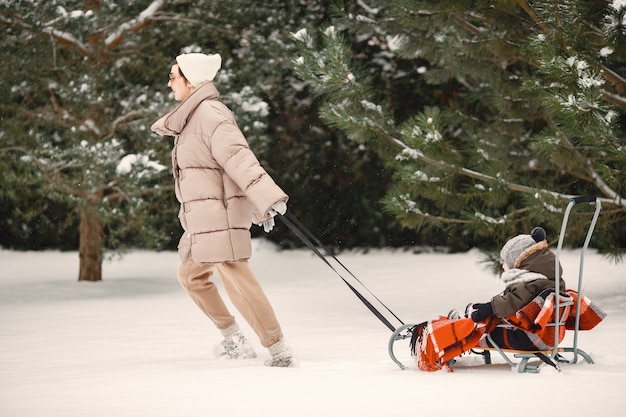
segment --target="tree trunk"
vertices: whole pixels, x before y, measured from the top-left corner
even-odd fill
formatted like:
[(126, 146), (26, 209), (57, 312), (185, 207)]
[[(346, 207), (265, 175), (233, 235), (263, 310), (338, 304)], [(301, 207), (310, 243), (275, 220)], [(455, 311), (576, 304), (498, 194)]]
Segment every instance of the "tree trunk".
[(95, 206), (87, 205), (89, 206), (80, 208), (79, 249), (80, 266), (79, 271), (79, 281), (102, 281), (102, 265), (104, 242), (104, 235), (102, 223), (99, 217)]

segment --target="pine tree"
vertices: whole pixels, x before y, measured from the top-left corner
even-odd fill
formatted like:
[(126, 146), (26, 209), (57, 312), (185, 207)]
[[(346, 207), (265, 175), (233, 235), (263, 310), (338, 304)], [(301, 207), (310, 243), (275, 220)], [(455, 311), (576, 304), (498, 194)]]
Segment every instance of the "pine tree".
[[(316, 104), (294, 72), (291, 58), (296, 49), (290, 34), (303, 27), (316, 28), (329, 19), (334, 0), (307, 2), (295, 0), (272, 0), (261, 2), (252, 2), (244, 0), (206, 2), (202, 7), (203, 15), (212, 17), (219, 29), (209, 26), (199, 27), (193, 38), (180, 38), (179, 49), (186, 51), (220, 52), (225, 62), (215, 81), (223, 101), (231, 107), (248, 141), (263, 165), (290, 197), (289, 210), (315, 231), (323, 242), (340, 248), (378, 246), (402, 244), (415, 237), (410, 233), (402, 231), (393, 218), (382, 211), (378, 200), (383, 196), (391, 175), (384, 173), (381, 161), (373, 151), (347, 139), (343, 133), (327, 126), (319, 120)], [(298, 245), (297, 238), (279, 224), (269, 236), (256, 226), (251, 227), (253, 235), (266, 237), (287, 247)]]
[[(575, 195), (596, 195), (605, 207), (596, 230), (594, 245), (619, 257), (625, 253), (626, 183), (623, 122), (626, 80), (619, 75), (625, 64), (623, 20), (626, 13), (625, 2), (570, 1), (422, 1), (360, 2), (361, 12), (344, 14), (319, 34), (303, 30), (295, 36), (300, 52), (294, 63), (298, 72), (324, 104), (320, 114), (326, 122), (346, 132), (352, 140), (374, 147), (394, 174), (394, 185), (384, 199), (385, 208), (409, 229), (432, 230), (446, 237), (452, 246), (480, 244), (495, 247), (507, 238), (540, 225), (557, 235), (567, 201)], [(579, 242), (584, 233), (591, 207), (584, 207), (574, 213), (568, 229), (569, 242)], [(415, 90), (398, 91), (387, 84), (407, 83), (406, 79), (422, 79), (436, 93), (429, 97), (414, 97)], [(380, 76), (381, 61), (391, 68), (410, 69), (396, 72), (394, 78)], [(378, 47), (377, 61), (362, 53), (364, 47)]]
[[(289, 54), (295, 47), (289, 34), (304, 25), (313, 29), (328, 18), (328, 2), (303, 3), (296, 0), (260, 2), (234, 1), (88, 1), (64, 0), (52, 2), (0, 2), (0, 24), (4, 29), (0, 50), (5, 76), (0, 79), (2, 124), (0, 128), (0, 164), (4, 173), (0, 193), (0, 244), (17, 249), (79, 248), (81, 262), (79, 280), (101, 280), (103, 251), (133, 246), (174, 248), (180, 233), (169, 171), (170, 142), (147, 131), (154, 119), (174, 106), (164, 75), (173, 57), (184, 51), (220, 52), (226, 60), (217, 80), (224, 101), (234, 110), (240, 126), (266, 168), (291, 195), (290, 210), (322, 234), (321, 238), (343, 247), (378, 245), (401, 242), (405, 235), (372, 203), (381, 197), (390, 176), (381, 172), (381, 163), (371, 150), (348, 141), (340, 132), (320, 124), (315, 105), (293, 73)], [(277, 227), (270, 237), (287, 245), (294, 239), (284, 228)]]
[[(79, 227), (79, 281), (98, 281), (102, 279), (102, 262), (105, 249), (119, 249), (123, 242), (163, 239), (151, 225), (155, 213), (163, 209), (162, 199), (172, 195), (169, 175), (169, 143), (146, 131), (158, 110), (165, 108), (166, 97), (154, 85), (165, 86), (168, 61), (154, 52), (175, 37), (175, 32), (155, 23), (171, 21), (173, 17), (162, 12), (166, 2), (158, 0), (148, 2), (91, 0), (54, 2), (3, 2), (0, 6), (0, 19), (4, 32), (0, 46), (5, 75), (2, 82), (3, 102), (2, 150), (10, 159), (14, 172), (9, 179), (9, 189), (29, 195), (32, 189), (38, 190), (31, 198), (44, 204), (59, 204), (69, 210), (65, 221)], [(36, 213), (41, 207), (23, 207), (24, 200), (17, 200), (21, 211)], [(175, 218), (175, 205), (173, 201), (168, 210), (170, 218)]]

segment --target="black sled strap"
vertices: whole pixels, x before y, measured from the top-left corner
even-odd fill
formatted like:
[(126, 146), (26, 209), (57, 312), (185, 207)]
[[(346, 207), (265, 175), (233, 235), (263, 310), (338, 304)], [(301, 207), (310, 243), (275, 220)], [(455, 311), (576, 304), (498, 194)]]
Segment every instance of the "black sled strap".
[(554, 362), (551, 358), (544, 354), (540, 352), (536, 352), (535, 355), (536, 356), (545, 363), (550, 366), (554, 368), (559, 372), (561, 371), (561, 370), (557, 363)]
[(396, 328), (374, 305), (345, 278), (341, 274), (320, 251), (318, 247), (323, 249), (327, 256), (331, 257), (338, 264), (364, 289), (377, 301), (402, 325), (404, 324), (391, 310), (367, 289), (350, 270), (339, 261), (330, 250), (326, 247), (292, 214), (288, 212), (284, 215), (277, 215), (284, 224), (310, 249), (332, 269), (368, 309), (387, 327), (393, 332)]

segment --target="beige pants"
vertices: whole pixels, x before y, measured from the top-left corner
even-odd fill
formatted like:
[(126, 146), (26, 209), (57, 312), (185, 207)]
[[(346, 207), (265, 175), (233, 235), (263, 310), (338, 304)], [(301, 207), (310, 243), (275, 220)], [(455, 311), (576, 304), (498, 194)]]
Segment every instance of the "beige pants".
[(264, 347), (269, 347), (282, 340), (282, 331), (271, 305), (247, 261), (213, 264), (198, 264), (189, 256), (187, 261), (180, 264), (178, 271), (178, 280), (196, 304), (215, 324), (218, 329), (223, 330), (235, 325), (235, 319), (226, 306), (216, 286), (211, 280), (216, 268), (222, 280), (223, 286), (233, 304), (255, 332)]

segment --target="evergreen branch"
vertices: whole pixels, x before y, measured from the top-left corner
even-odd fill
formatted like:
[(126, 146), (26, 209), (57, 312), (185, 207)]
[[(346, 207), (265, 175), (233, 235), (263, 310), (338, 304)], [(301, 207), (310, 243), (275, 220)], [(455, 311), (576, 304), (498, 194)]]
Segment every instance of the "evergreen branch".
[(539, 17), (535, 12), (532, 7), (527, 0), (517, 0), (517, 2), (524, 11), (539, 27), (542, 31), (547, 32), (547, 28), (543, 23)]
[(50, 85), (48, 83), (46, 89), (48, 90), (51, 104), (54, 111), (58, 117), (59, 121), (64, 119), (64, 112), (62, 106), (59, 104), (55, 94)]
[(616, 192), (609, 187), (606, 183), (592, 167), (591, 161), (587, 160), (586, 164), (587, 170), (593, 181), (593, 182), (604, 194), (613, 198), (613, 203), (617, 205), (626, 207), (626, 203), (625, 199)]
[[(436, 216), (426, 212), (422, 212), (421, 210), (413, 208), (410, 212), (415, 215), (423, 219), (434, 223), (457, 224), (469, 224), (473, 222), (473, 220), (456, 218), (457, 217), (450, 217)], [(523, 208), (519, 209), (515, 209), (497, 218), (491, 218), (478, 212), (473, 216), (489, 223), (493, 223), (500, 224), (504, 223), (509, 219), (513, 218), (521, 214), (527, 213), (531, 210), (528, 208)]]
[(64, 182), (62, 179), (62, 172), (69, 169), (82, 167), (79, 163), (72, 161), (61, 164), (55, 167), (51, 167), (46, 163), (41, 162), (39, 158), (32, 158), (31, 162), (41, 170), (39, 171), (44, 178), (46, 182), (50, 187), (51, 190), (58, 190), (60, 193), (71, 196), (76, 196), (85, 195), (82, 190), (74, 188), (72, 183)]
[(4, 25), (22, 29), (33, 35), (43, 33), (48, 35), (58, 43), (75, 48), (81, 55), (86, 56), (90, 54), (90, 49), (86, 45), (69, 33), (58, 30), (50, 26), (47, 26), (40, 30), (20, 19), (11, 19), (4, 16), (0, 16), (0, 22)]
[(602, 96), (606, 101), (610, 103), (626, 109), (626, 97), (606, 91), (602, 91)]
[(4, 154), (9, 153), (14, 151), (25, 152), (26, 152), (27, 148), (23, 146), (10, 146), (6, 147), (0, 148), (0, 154)]
[[(106, 188), (106, 191), (114, 191), (113, 193), (105, 195), (107, 199), (113, 201), (130, 201), (128, 194), (117, 185), (117, 181), (113, 184), (110, 183)], [(141, 188), (139, 192), (133, 194), (133, 196), (144, 196), (149, 195), (157, 191), (174, 191), (174, 185), (172, 184), (163, 186), (159, 185), (158, 187)]]
[(130, 112), (115, 119), (111, 124), (110, 133), (102, 139), (107, 140), (114, 136), (116, 132), (119, 125), (141, 117), (143, 114), (139, 111), (134, 110)]
[(414, 214), (424, 219), (435, 223), (456, 224), (468, 224), (472, 221), (456, 218), (444, 217), (440, 216), (436, 216), (429, 213), (421, 212), (411, 212)]
[(70, 34), (50, 27), (45, 27), (42, 32), (47, 34), (51, 36), (57, 43), (75, 48), (81, 55), (86, 56), (90, 54), (90, 49), (84, 44), (79, 40)]
[(603, 77), (614, 86), (617, 91), (621, 94), (626, 92), (626, 79), (614, 71), (604, 65), (600, 65), (600, 72)]
[(119, 180), (114, 180), (105, 185), (101, 186), (102, 193), (108, 201), (128, 201), (130, 200), (127, 193), (119, 186)]
[(376, 15), (380, 12), (381, 8), (372, 8), (374, 7), (368, 5), (364, 0), (357, 0), (357, 5), (363, 9), (370, 15)]
[[(157, 16), (153, 16), (150, 21), (159, 22), (171, 22), (187, 24), (192, 25), (202, 25), (206, 24), (206, 22), (177, 15), (169, 15), (164, 13)], [(215, 26), (211, 28), (222, 33), (229, 34), (233, 31)]]
[[(575, 151), (580, 158), (582, 164), (583, 159), (588, 177), (584, 180), (591, 182), (605, 195), (610, 197), (610, 199), (601, 199), (605, 202), (622, 207), (626, 207), (626, 200), (622, 197), (607, 184), (593, 168), (590, 159), (585, 160), (575, 149), (574, 145), (566, 138), (562, 138), (565, 147)], [(549, 122), (554, 125), (553, 121)]]
[(557, 32), (561, 43), (561, 47), (565, 50), (567, 49), (564, 39), (563, 27), (561, 21), (560, 11), (559, 6), (560, 8), (559, 0), (554, 0), (555, 5), (554, 10), (555, 8), (555, 20)]
[(477, 27), (471, 23), (457, 15), (453, 15), (454, 18), (461, 28), (474, 35), (479, 35), (481, 34), (481, 30)]
[[(555, 198), (569, 200), (577, 196), (527, 186), (511, 182), (466, 168), (462, 168), (444, 161), (432, 159), (419, 150), (410, 147), (399, 139), (389, 136), (392, 142), (400, 146), (410, 154), (429, 165), (433, 166), (446, 171), (453, 171), (470, 178), (476, 179), (485, 182), (496, 183), (500, 183), (510, 190), (530, 194), (538, 193), (551, 195)], [(605, 195), (609, 195), (613, 198), (597, 198), (603, 203), (626, 207), (626, 200), (610, 189), (601, 179), (595, 171), (590, 170), (590, 173), (594, 179), (596, 185)], [(386, 136), (387, 132), (382, 129)]]
[(165, 6), (166, 2), (165, 0), (154, 0), (147, 8), (140, 13), (138, 17), (118, 26), (116, 30), (105, 38), (105, 44), (109, 50), (114, 49), (123, 39), (127, 32), (140, 30), (149, 24), (156, 13), (157, 13)]

